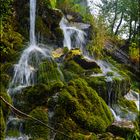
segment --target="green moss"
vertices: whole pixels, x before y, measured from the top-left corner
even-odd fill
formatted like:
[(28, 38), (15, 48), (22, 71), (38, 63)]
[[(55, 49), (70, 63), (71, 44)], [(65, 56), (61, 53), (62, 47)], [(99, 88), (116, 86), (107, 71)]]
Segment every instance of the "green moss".
[(6, 88), (4, 89), (8, 88), (8, 87), (10, 80), (10, 76), (6, 74), (0, 74), (0, 77), (1, 81), (0, 81), (3, 86), (4, 87)]
[[(99, 133), (100, 132), (104, 132), (109, 125), (110, 125), (113, 120), (112, 115), (108, 107), (101, 97), (100, 98), (96, 92), (91, 88), (90, 88), (85, 80), (78, 78), (79, 79), (72, 80), (67, 84), (69, 85), (65, 87), (59, 92), (57, 101), (55, 103), (54, 100), (50, 100), (49, 104), (51, 105), (51, 108), (55, 108), (54, 110), (55, 114), (53, 120), (57, 124), (59, 121), (61, 124), (61, 128), (59, 125), (60, 130), (67, 132), (68, 134), (70, 133), (77, 132), (83, 134), (84, 131), (89, 132)], [(72, 121), (68, 127), (67, 125), (63, 123), (64, 119), (68, 119)]]
[(125, 140), (125, 139), (121, 137), (115, 136), (111, 133), (110, 132), (106, 132), (106, 133), (99, 134), (98, 137), (99, 139), (108, 140)]
[(79, 78), (79, 75), (74, 73), (67, 70), (63, 70), (62, 73), (63, 71), (64, 78), (66, 82), (70, 81), (70, 80)]
[[(109, 103), (109, 101), (111, 101), (110, 104), (112, 104), (116, 103), (118, 99), (122, 98), (125, 94), (127, 94), (130, 89), (130, 81), (129, 79), (125, 77), (122, 79), (119, 77), (112, 77), (112, 81), (111, 82), (107, 82), (104, 76), (99, 76), (101, 77), (94, 77), (86, 78), (86, 80), (91, 87), (96, 90), (100, 97), (101, 97), (106, 101), (104, 102)], [(108, 99), (109, 97), (109, 93), (110, 95), (110, 99)]]
[(129, 111), (134, 112), (138, 112), (137, 109), (137, 107), (134, 101), (131, 101), (124, 98), (120, 98), (118, 101), (118, 104), (125, 108), (127, 108)]
[(5, 138), (5, 134), (6, 126), (4, 117), (2, 108), (0, 106), (0, 136), (1, 140), (4, 140)]
[(21, 93), (15, 95), (15, 99), (16, 99), (15, 105), (18, 109), (28, 113), (32, 110), (36, 108), (38, 106), (45, 106), (47, 103), (48, 98), (51, 96), (50, 89), (47, 85), (43, 84), (39, 84), (37, 85), (31, 86), (24, 89), (23, 90)]
[[(124, 127), (112, 125), (108, 128), (108, 131), (114, 134), (114, 135), (122, 137), (129, 140), (129, 136), (130, 138), (131, 139), (135, 134), (135, 129)], [(132, 139), (133, 140), (136, 138)]]
[(113, 72), (109, 72), (105, 75), (109, 76), (113, 76), (115, 74)]
[(93, 72), (97, 74), (98, 73), (102, 73), (101, 69), (99, 68), (95, 68), (94, 67)]
[(38, 83), (42, 83), (49, 84), (49, 82), (60, 80), (63, 80), (63, 76), (58, 67), (57, 68), (57, 64), (52, 60), (47, 60), (43, 62), (39, 65), (38, 76)]
[(66, 61), (71, 60), (74, 56), (79, 55), (83, 54), (82, 53), (79, 49), (72, 49), (74, 50), (70, 50), (67, 54), (65, 59)]
[(76, 61), (70, 60), (72, 61), (67, 61), (65, 64), (64, 69), (66, 69), (76, 74), (81, 74), (85, 71), (84, 70), (80, 65), (75, 62)]
[(107, 103), (108, 101), (107, 86), (106, 84), (105, 77), (89, 77), (91, 78), (87, 78), (86, 81), (88, 82), (89, 86), (93, 88), (95, 90), (96, 90), (100, 97), (101, 96)]
[[(49, 131), (47, 127), (36, 121), (31, 119), (28, 119), (26, 122), (25, 129), (27, 134), (30, 135), (32, 135), (30, 136), (34, 138), (32, 139), (42, 138), (46, 140), (48, 140), (48, 137)], [(47, 125), (48, 123), (48, 113), (47, 113), (45, 108), (37, 107), (37, 108), (31, 111), (30, 114), (31, 116), (41, 121)]]
[(13, 76), (13, 65), (15, 64), (8, 62), (1, 65), (1, 72), (6, 74), (10, 76)]
[(67, 54), (69, 51), (67, 47), (65, 47), (63, 48), (64, 54)]
[(19, 137), (20, 135), (20, 134), (19, 130), (15, 129), (10, 130), (12, 129), (8, 130), (8, 132), (6, 132), (6, 135), (9, 137)]

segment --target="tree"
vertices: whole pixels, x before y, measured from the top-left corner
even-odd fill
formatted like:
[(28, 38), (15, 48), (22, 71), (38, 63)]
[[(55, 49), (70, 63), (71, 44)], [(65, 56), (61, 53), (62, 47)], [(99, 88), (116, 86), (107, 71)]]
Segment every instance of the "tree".
[[(100, 14), (104, 19), (105, 23), (106, 23), (109, 30), (111, 34), (118, 35), (120, 35), (121, 34), (123, 30), (125, 30), (127, 31), (129, 43), (131, 40), (131, 39), (136, 37), (138, 32), (138, 28), (139, 12), (139, 1), (137, 0), (105, 0), (101, 0), (102, 4), (98, 5), (100, 9)], [(124, 29), (122, 30), (120, 29)]]

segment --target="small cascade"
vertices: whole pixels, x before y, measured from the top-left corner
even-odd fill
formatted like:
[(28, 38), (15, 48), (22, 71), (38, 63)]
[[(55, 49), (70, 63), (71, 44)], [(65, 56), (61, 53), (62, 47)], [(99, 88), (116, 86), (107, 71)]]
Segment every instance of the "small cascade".
[(86, 37), (87, 35), (84, 31), (77, 28), (73, 26), (70, 26), (69, 22), (66, 20), (67, 19), (63, 17), (60, 23), (60, 28), (63, 30), (64, 36), (63, 46), (68, 48), (69, 50), (71, 49), (78, 48), (83, 52), (86, 40)]
[(121, 117), (117, 115), (114, 110), (110, 107), (109, 107), (111, 111), (113, 116), (114, 116), (116, 122), (117, 121), (121, 121), (123, 119), (119, 118)]
[(108, 91), (107, 89), (108, 95), (108, 106), (111, 106), (112, 102), (111, 101), (112, 87), (113, 82), (112, 84), (113, 81), (111, 77), (107, 77), (107, 81), (106, 79), (107, 83), (107, 87)]

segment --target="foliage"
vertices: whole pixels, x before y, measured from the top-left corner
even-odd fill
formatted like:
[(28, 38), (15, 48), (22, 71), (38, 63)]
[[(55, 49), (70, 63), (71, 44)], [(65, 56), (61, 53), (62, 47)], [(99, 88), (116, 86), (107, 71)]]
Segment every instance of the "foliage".
[(90, 32), (91, 40), (90, 38), (91, 42), (90, 41), (87, 45), (87, 47), (91, 55), (93, 55), (95, 58), (96, 59), (102, 58), (104, 53), (103, 52), (105, 42), (108, 37), (106, 30), (106, 28), (103, 21), (102, 17), (99, 17), (95, 19), (93, 16), (89, 16), (90, 20), (89, 21), (91, 22), (89, 22), (91, 25), (91, 32), (90, 30), (91, 34)]
[(77, 12), (81, 14), (82, 15), (86, 14), (87, 10), (84, 4), (83, 6), (81, 3), (81, 1), (77, 0), (57, 0), (57, 7), (60, 9), (64, 10), (66, 13), (73, 12), (77, 13)]
[[(3, 20), (3, 18), (4, 18), (11, 13), (11, 9), (12, 9), (11, 4), (12, 4), (13, 0), (6, 0), (6, 1), (5, 0), (1, 0), (1, 4), (0, 4), (0, 19)], [(2, 19), (1, 18), (2, 18)]]
[(102, 4), (99, 5), (100, 9), (100, 15), (102, 15), (104, 19), (106, 24), (107, 24), (108, 28), (112, 35), (113, 34), (118, 35), (127, 34), (129, 39), (129, 40), (136, 37), (138, 33), (138, 27), (139, 29), (137, 22), (138, 24), (138, 19), (139, 13), (138, 15), (139, 6), (138, 8), (139, 3), (138, 0), (132, 0), (134, 1), (128, 0), (114, 0), (110, 1), (106, 0), (101, 0)]
[[(54, 115), (52, 119), (52, 121), (56, 123), (56, 127), (57, 127), (62, 131), (70, 134), (70, 130), (72, 131), (71, 133), (76, 132), (80, 132), (83, 137), (85, 137), (82, 133), (81, 129), (82, 130), (86, 132), (93, 132), (97, 133), (100, 132), (104, 132), (107, 127), (111, 123), (113, 119), (110, 111), (106, 104), (98, 95), (93, 89), (89, 87), (86, 81), (80, 78), (73, 80), (70, 81), (66, 87), (62, 89), (57, 96), (57, 99), (50, 99), (49, 102), (49, 108), (54, 110)], [(64, 123), (67, 119), (72, 122), (70, 123)], [(61, 123), (61, 125), (58, 124)]]

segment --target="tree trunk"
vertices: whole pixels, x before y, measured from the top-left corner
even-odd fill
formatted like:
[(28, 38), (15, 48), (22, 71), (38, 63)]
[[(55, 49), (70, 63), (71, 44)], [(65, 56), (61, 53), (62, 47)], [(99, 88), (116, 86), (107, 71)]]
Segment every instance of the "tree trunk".
[(130, 16), (129, 29), (129, 36), (128, 41), (130, 44), (132, 33), (132, 15)]
[(118, 4), (118, 0), (116, 0), (115, 5), (115, 14), (112, 24), (111, 28), (111, 32), (113, 35), (113, 31), (117, 17)]
[(117, 35), (120, 27), (122, 23), (124, 12), (122, 12), (121, 15), (121, 17), (118, 25), (115, 32), (115, 35)]
[(137, 20), (135, 20), (134, 28), (133, 35), (134, 40), (137, 33)]

